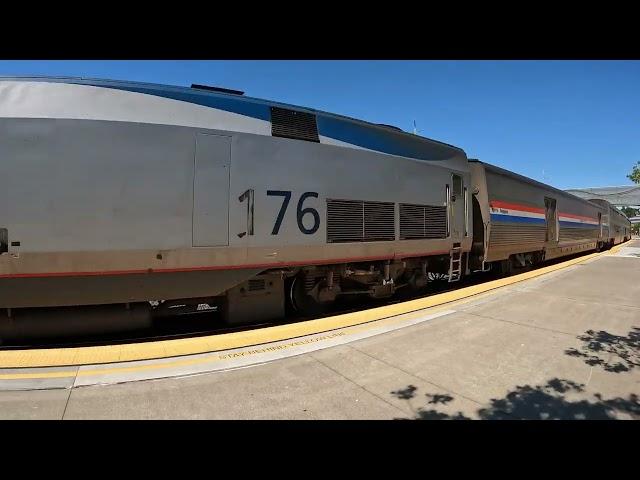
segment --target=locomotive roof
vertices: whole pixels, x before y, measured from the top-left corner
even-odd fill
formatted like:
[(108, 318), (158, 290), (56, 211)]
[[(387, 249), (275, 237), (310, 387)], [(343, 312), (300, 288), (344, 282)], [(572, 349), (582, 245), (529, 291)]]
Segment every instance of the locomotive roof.
[(116, 89), (145, 94), (153, 95), (219, 109), (267, 121), (271, 120), (270, 107), (279, 107), (314, 114), (318, 118), (324, 120), (321, 134), (338, 140), (381, 152), (423, 160), (438, 160), (462, 155), (466, 158), (464, 150), (456, 146), (407, 132), (388, 125), (373, 123), (333, 113), (262, 99), (244, 96), (243, 92), (220, 88), (195, 85), (191, 87), (118, 80), (96, 79), (81, 77), (41, 76), (0, 76), (0, 81), (25, 81), (74, 84)]

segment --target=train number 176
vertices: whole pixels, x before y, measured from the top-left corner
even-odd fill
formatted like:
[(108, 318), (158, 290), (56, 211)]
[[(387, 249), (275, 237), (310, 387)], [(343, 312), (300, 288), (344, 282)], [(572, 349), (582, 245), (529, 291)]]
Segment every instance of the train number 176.
[[(297, 224), (300, 231), (305, 234), (313, 234), (319, 229), (320, 223), (320, 216), (317, 210), (312, 207), (303, 208), (303, 204), (308, 197), (318, 198), (318, 192), (305, 192), (300, 197), (297, 204)], [(268, 190), (267, 192), (267, 196), (280, 196), (284, 198), (271, 233), (273, 235), (278, 235), (282, 223), (292, 196), (292, 191)], [(304, 215), (312, 215), (313, 219), (313, 224), (310, 228), (306, 228), (303, 222)]]

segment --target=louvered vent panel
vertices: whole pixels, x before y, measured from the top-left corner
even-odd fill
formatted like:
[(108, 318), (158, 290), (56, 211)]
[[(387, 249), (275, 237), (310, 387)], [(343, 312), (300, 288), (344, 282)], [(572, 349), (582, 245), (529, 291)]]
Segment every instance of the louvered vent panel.
[(395, 240), (395, 208), (393, 203), (377, 202), (368, 202), (353, 200), (337, 200), (327, 199), (327, 242), (331, 243), (348, 242), (389, 241)]
[(395, 207), (394, 203), (373, 202), (364, 202), (364, 241), (391, 241), (395, 240)]
[(319, 139), (316, 119), (315, 115), (309, 113), (290, 110), (277, 107), (271, 107), (272, 136), (309, 141), (319, 143)]
[(363, 202), (359, 201), (339, 200), (327, 200), (327, 242), (353, 242), (362, 241), (364, 227), (363, 206)]
[(425, 206), (426, 238), (446, 238), (447, 232), (447, 206)]
[(445, 206), (435, 206), (408, 204), (400, 204), (400, 239), (423, 239), (446, 238), (446, 220), (447, 210)]
[(420, 239), (425, 237), (425, 211), (424, 206), (418, 205), (400, 204), (400, 239)]

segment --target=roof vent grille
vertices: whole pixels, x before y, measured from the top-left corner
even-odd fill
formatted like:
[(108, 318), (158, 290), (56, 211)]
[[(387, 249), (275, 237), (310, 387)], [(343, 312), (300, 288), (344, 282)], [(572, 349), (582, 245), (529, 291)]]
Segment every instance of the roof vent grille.
[(276, 107), (271, 107), (272, 136), (309, 141), (319, 143), (319, 138), (316, 119), (315, 115), (310, 113), (302, 112)]

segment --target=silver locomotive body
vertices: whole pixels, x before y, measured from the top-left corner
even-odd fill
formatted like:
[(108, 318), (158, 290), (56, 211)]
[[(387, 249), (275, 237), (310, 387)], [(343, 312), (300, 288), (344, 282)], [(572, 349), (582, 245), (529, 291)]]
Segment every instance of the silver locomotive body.
[(386, 127), (329, 114), (224, 93), (134, 83), (73, 79), (8, 79), (0, 81), (0, 309), (162, 301), (226, 296), (238, 322), (279, 316), (283, 309), (285, 279), (298, 278), (296, 294), (323, 303), (348, 293), (366, 293), (376, 298), (390, 295), (402, 285), (422, 286), (429, 271), (464, 273), (462, 258), (471, 248), (469, 166), (463, 150)]

